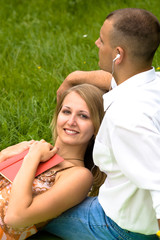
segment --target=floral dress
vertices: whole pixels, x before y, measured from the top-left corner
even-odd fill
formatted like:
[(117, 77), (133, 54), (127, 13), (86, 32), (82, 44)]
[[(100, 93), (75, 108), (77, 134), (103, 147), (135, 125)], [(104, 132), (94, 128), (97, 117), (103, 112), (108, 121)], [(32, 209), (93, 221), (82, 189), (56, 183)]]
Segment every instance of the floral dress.
[[(16, 229), (11, 227), (4, 223), (4, 217), (8, 207), (8, 204), (11, 191), (12, 185), (9, 181), (2, 176), (0, 174), (0, 240), (22, 240), (26, 239), (37, 232), (38, 230), (35, 225), (30, 226), (26, 228), (22, 228)], [(66, 169), (71, 168), (69, 167), (55, 171), (52, 169), (50, 169), (36, 177), (34, 180), (32, 188), (33, 192), (33, 196), (35, 196), (44, 192), (53, 186), (55, 179), (57, 173)]]

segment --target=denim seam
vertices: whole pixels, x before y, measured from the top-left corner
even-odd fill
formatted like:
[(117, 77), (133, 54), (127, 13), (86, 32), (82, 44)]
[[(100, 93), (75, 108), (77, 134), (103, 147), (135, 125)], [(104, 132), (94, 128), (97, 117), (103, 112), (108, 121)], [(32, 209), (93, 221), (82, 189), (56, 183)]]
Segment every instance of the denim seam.
[(119, 236), (120, 237), (123, 239), (125, 238), (125, 240), (133, 240), (133, 238), (129, 236), (127, 236), (125, 232), (126, 230), (123, 229), (124, 232), (121, 231), (121, 229), (117, 229), (119, 228), (115, 225), (117, 224), (113, 224), (114, 222), (112, 224), (112, 220), (110, 219), (109, 221), (110, 225)]

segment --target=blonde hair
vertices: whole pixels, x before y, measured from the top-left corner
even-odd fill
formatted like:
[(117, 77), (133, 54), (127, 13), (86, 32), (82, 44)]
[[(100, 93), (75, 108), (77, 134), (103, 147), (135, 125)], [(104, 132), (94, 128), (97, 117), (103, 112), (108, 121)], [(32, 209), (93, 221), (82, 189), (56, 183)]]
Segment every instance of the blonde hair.
[(106, 175), (100, 171), (98, 167), (94, 166), (92, 155), (93, 148), (95, 137), (97, 134), (102, 120), (104, 115), (103, 105), (103, 101), (102, 96), (103, 92), (98, 88), (92, 85), (88, 84), (81, 84), (73, 87), (67, 90), (62, 94), (61, 98), (57, 104), (54, 115), (51, 125), (53, 136), (53, 141), (55, 141), (57, 137), (57, 132), (56, 127), (58, 115), (61, 110), (63, 102), (65, 98), (69, 93), (74, 92), (75, 92), (80, 95), (80, 96), (86, 103), (90, 112), (91, 120), (93, 124), (94, 128), (94, 135), (90, 140), (88, 144), (84, 159), (84, 163), (86, 168), (90, 170), (94, 169), (93, 172), (94, 181), (92, 190), (90, 193), (91, 197), (98, 194), (98, 190), (100, 186), (104, 182)]

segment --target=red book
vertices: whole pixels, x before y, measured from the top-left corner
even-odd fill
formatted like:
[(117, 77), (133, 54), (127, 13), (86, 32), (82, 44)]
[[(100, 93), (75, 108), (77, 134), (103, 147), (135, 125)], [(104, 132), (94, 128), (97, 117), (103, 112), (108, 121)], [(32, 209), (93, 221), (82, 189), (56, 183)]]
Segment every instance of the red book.
[[(13, 181), (21, 166), (24, 158), (28, 152), (30, 150), (27, 150), (19, 154), (9, 158), (6, 160), (0, 163), (0, 174), (2, 175), (11, 182), (13, 182)], [(39, 164), (37, 171), (35, 176), (37, 176), (42, 173), (51, 168), (55, 166), (64, 160), (64, 159), (57, 154), (55, 154), (52, 158), (45, 162)]]

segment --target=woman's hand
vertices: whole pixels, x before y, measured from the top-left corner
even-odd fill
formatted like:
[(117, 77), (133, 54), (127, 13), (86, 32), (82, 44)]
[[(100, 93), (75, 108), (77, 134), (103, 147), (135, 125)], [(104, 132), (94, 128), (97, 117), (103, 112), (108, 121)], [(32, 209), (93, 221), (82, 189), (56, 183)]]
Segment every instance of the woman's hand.
[(42, 140), (39, 141), (35, 141), (30, 148), (28, 154), (25, 156), (27, 157), (27, 155), (31, 157), (32, 158), (36, 157), (36, 158), (38, 157), (40, 162), (44, 162), (48, 160), (57, 153), (58, 149), (57, 148), (52, 146), (51, 144), (46, 142), (46, 141), (42, 139)]
[(0, 152), (0, 162), (4, 161), (8, 158), (18, 154), (30, 148), (31, 146), (35, 141), (33, 140), (29, 141), (24, 141), (14, 145), (8, 147), (4, 149)]

